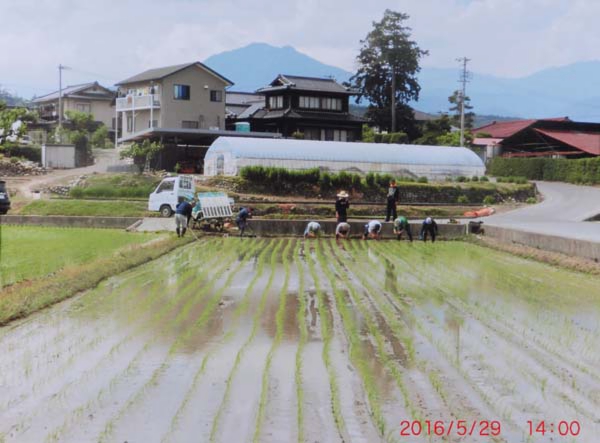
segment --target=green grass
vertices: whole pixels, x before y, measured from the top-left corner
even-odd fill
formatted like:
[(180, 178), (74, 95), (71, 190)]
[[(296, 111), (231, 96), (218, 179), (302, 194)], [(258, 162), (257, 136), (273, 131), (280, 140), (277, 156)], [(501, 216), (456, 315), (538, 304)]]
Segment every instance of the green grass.
[(37, 200), (32, 202), (25, 206), (19, 211), (19, 215), (29, 215), (52, 216), (58, 215), (67, 216), (108, 216), (131, 217), (140, 217), (157, 215), (157, 213), (147, 211), (147, 202), (143, 201), (98, 201), (55, 199), (53, 200)]
[(70, 193), (70, 197), (79, 198), (93, 197), (98, 198), (148, 198), (149, 194), (154, 190), (161, 179), (156, 176), (152, 176), (126, 173), (128, 174), (103, 174), (93, 175), (86, 179), (86, 183), (85, 187), (77, 187), (72, 189)]
[(129, 233), (121, 230), (74, 228), (66, 228), (1, 226), (0, 273), (0, 287), (15, 283), (24, 280), (42, 277), (70, 265), (79, 265), (113, 253), (118, 249), (127, 245), (143, 243), (157, 237), (153, 234)]

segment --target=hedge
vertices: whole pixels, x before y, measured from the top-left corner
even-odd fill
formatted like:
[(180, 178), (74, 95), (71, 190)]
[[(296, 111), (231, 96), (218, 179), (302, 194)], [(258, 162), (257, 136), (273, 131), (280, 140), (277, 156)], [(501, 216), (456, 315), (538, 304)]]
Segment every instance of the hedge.
[(523, 158), (507, 158), (497, 157), (490, 162), (489, 172), (497, 177), (516, 176), (520, 176), (532, 180), (562, 181), (571, 183), (584, 184), (600, 184), (600, 157), (581, 159)]
[(37, 147), (27, 146), (6, 146), (2, 152), (11, 157), (21, 157), (34, 162), (41, 163), (41, 148)]
[[(275, 195), (301, 195), (308, 197), (334, 198), (337, 191), (344, 189), (357, 195), (361, 200), (380, 203), (384, 202), (389, 182), (395, 178), (390, 175), (369, 173), (364, 177), (358, 174), (342, 172), (338, 173), (321, 172), (318, 168), (300, 171), (290, 170), (282, 168), (255, 166), (241, 168), (240, 175), (244, 180), (237, 192), (257, 192)], [(451, 183), (427, 183), (423, 180), (416, 181), (399, 178), (397, 180), (400, 191), (400, 200), (404, 203), (456, 203), (461, 196), (471, 203), (482, 203), (486, 196), (492, 196), (497, 202), (511, 199), (522, 201), (535, 196), (535, 187), (529, 184), (519, 185), (498, 185), (491, 183), (471, 183), (461, 186)]]

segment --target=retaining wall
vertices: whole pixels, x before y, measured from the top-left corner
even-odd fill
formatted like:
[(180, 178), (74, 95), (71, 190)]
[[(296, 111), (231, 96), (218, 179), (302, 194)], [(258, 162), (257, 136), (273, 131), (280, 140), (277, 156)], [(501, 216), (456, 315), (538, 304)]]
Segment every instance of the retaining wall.
[(571, 256), (575, 256), (589, 259), (598, 262), (600, 259), (600, 243), (549, 235), (541, 234), (498, 227), (488, 225), (484, 225), (485, 235), (499, 240), (506, 243), (516, 243), (544, 250), (562, 253)]
[(0, 218), (0, 224), (7, 225), (24, 225), (41, 226), (64, 227), (104, 228), (125, 229), (138, 221), (138, 217), (99, 217), (77, 216), (46, 216), (12, 215), (2, 215)]
[[(282, 235), (291, 236), (302, 236), (309, 220), (284, 220), (270, 219), (266, 220), (256, 219), (250, 219), (250, 225), (256, 234), (262, 236), (278, 236)], [(464, 236), (467, 232), (467, 226), (459, 224), (438, 224), (439, 234), (439, 239), (452, 239)], [(338, 223), (334, 221), (324, 221), (316, 220), (322, 227), (322, 235), (327, 236), (331, 236), (335, 235), (335, 229)], [(351, 237), (361, 237), (367, 220), (363, 221), (350, 221), (351, 230), (350, 233)], [(382, 223), (382, 238), (393, 238), (393, 223)], [(421, 223), (411, 223), (411, 230), (414, 239), (417, 240), (421, 227)]]

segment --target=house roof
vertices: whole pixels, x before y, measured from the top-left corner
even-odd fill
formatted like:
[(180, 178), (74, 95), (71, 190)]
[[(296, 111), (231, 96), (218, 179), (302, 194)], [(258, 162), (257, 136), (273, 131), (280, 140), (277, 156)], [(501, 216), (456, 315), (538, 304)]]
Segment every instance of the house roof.
[(472, 130), (473, 134), (480, 133), (484, 133), (488, 134), (493, 138), (507, 138), (529, 127), (539, 121), (569, 121), (568, 117), (562, 117), (558, 118), (538, 119), (532, 119), (509, 121), (493, 122), (490, 124)]
[(233, 92), (227, 91), (226, 94), (226, 101), (225, 99), (227, 105), (247, 105), (259, 102), (265, 104), (265, 96), (260, 94), (253, 93), (247, 92)]
[[(102, 86), (97, 82), (91, 82), (89, 83), (80, 84), (76, 85), (68, 86), (62, 89), (62, 98), (67, 97), (75, 95), (86, 90), (95, 86), (100, 88), (107, 93), (103, 96), (99, 95), (98, 98), (100, 99), (113, 98), (111, 97), (107, 97), (108, 94), (112, 95), (113, 93), (109, 89)], [(59, 97), (59, 91), (54, 91), (54, 92), (38, 97), (33, 100), (33, 103), (38, 103), (57, 100)], [(87, 96), (86, 98), (92, 98)]]
[(283, 90), (293, 90), (308, 91), (323, 92), (353, 95), (357, 92), (342, 85), (332, 78), (321, 78), (279, 74), (268, 86), (258, 89), (257, 92), (265, 92)]
[(263, 112), (256, 112), (253, 118), (268, 119), (275, 119), (283, 117), (293, 119), (315, 119), (323, 121), (354, 122), (367, 122), (367, 120), (361, 117), (348, 113), (335, 113), (311, 111), (300, 111), (288, 109), (280, 110), (270, 110), (264, 109)]
[(596, 132), (587, 132), (563, 130), (548, 130), (535, 128), (534, 130), (539, 133), (576, 148), (587, 153), (594, 155), (600, 155), (600, 133)]
[(233, 85), (234, 83), (202, 63), (198, 62), (192, 62), (188, 63), (151, 69), (150, 69), (121, 81), (115, 84), (118, 85), (123, 85), (162, 79), (190, 67), (195, 65), (215, 76), (229, 85)]

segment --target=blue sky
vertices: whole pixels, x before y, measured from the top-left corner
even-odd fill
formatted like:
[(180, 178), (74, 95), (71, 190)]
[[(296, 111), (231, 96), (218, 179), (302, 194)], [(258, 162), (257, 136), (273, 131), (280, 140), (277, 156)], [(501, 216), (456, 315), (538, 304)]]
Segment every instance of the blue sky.
[(74, 69), (65, 73), (65, 84), (96, 80), (107, 85), (151, 67), (204, 59), (215, 53), (240, 47), (252, 42), (264, 42), (279, 46), (289, 45), (324, 62), (352, 70), (360, 39), (370, 30), (372, 21), (380, 19), (386, 7), (408, 13), (414, 39), (431, 54), (423, 62), (423, 66), (456, 67), (455, 58), (465, 55), (472, 59), (471, 68), (476, 72), (511, 77), (523, 76), (551, 66), (559, 66), (579, 61), (600, 59), (600, 0), (379, 0), (362, 1), (348, 0), (244, 0), (0, 0), (0, 50), (0, 86), (28, 97), (34, 93), (41, 94), (57, 88), (57, 66), (60, 62)]

